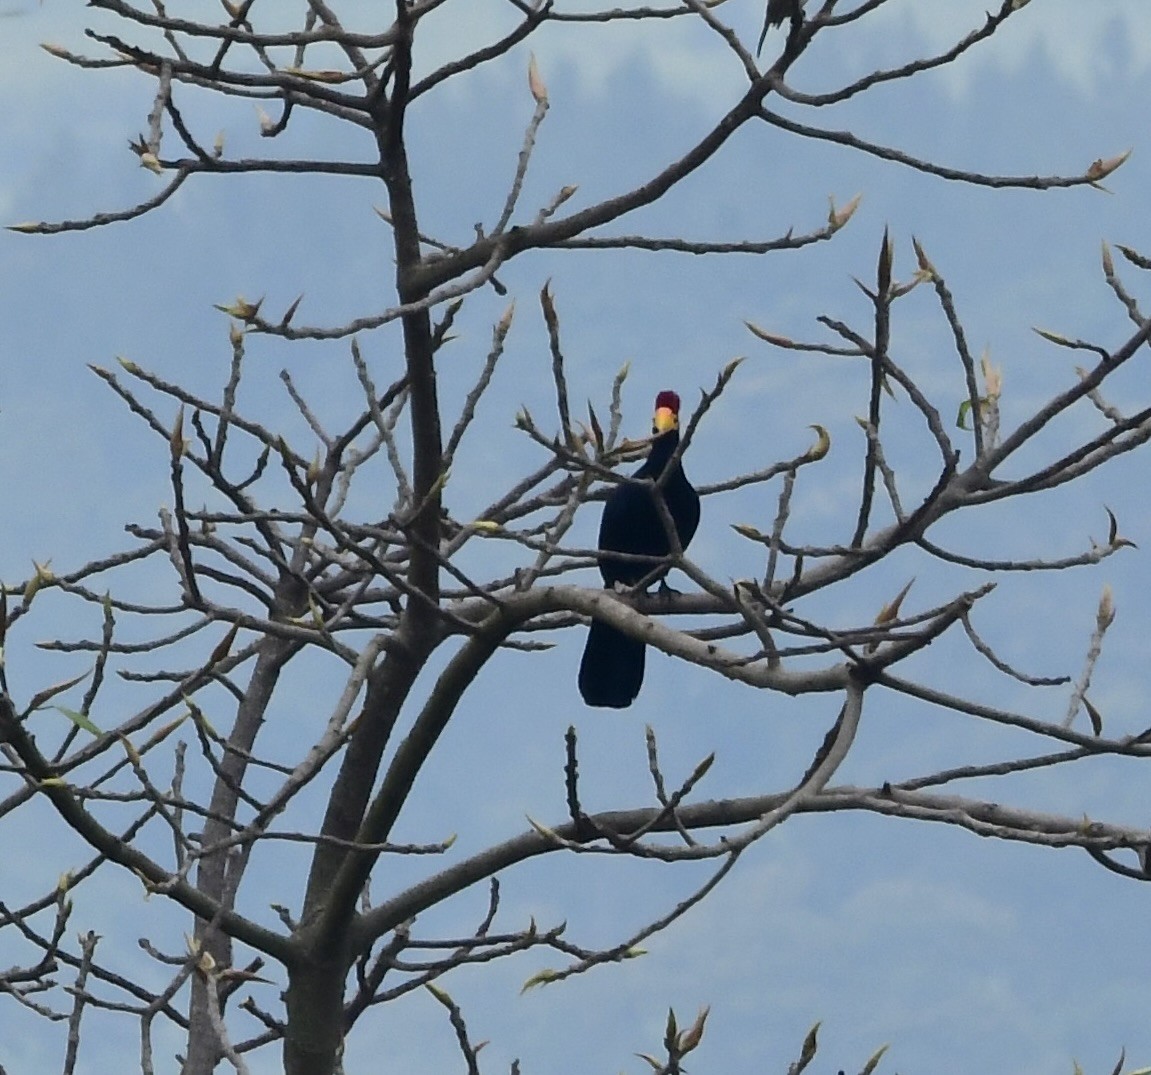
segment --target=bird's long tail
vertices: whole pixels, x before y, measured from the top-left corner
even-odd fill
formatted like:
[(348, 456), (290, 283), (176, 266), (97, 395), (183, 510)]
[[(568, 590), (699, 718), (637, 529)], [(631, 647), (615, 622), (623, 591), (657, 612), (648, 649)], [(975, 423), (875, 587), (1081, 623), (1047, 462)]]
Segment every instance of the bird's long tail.
[(587, 705), (595, 707), (627, 708), (638, 695), (643, 680), (645, 659), (645, 644), (598, 620), (592, 620), (580, 666), (578, 684), (581, 695)]

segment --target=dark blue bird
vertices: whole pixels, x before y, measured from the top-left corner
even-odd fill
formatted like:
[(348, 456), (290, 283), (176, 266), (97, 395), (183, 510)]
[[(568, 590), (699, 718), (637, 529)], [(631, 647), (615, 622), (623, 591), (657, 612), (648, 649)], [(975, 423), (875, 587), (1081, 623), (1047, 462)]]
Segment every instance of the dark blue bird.
[[(679, 442), (679, 396), (670, 390), (658, 394), (653, 422), (653, 437), (648, 457), (632, 477), (637, 480), (615, 486), (605, 502), (597, 543), (601, 554), (614, 552), (653, 558), (648, 562), (601, 556), (599, 564), (605, 587), (630, 586), (662, 579), (669, 569), (656, 561), (672, 552), (668, 530), (655, 498), (661, 495), (674, 526), (681, 550), (686, 549), (697, 528), (700, 515), (700, 498), (686, 477), (678, 459), (672, 460)], [(625, 708), (634, 701), (643, 682), (646, 644), (599, 620), (592, 620), (579, 671), (579, 690), (587, 706)], [(664, 476), (658, 492), (654, 483)]]

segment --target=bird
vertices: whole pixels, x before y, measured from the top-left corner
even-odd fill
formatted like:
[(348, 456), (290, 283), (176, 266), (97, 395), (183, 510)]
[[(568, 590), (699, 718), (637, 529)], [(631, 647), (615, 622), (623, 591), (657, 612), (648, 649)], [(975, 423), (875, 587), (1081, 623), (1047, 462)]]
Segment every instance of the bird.
[(804, 0), (768, 0), (764, 23), (757, 46), (757, 55), (761, 52), (768, 32), (771, 27), (781, 25), (785, 21), (790, 21), (793, 28), (802, 22)]
[[(669, 567), (656, 561), (672, 552), (668, 529), (656, 498), (661, 495), (675, 530), (680, 550), (686, 549), (697, 529), (700, 517), (700, 497), (688, 480), (676, 452), (680, 442), (679, 425), (680, 398), (674, 391), (664, 390), (656, 398), (651, 445), (646, 459), (626, 483), (615, 486), (605, 501), (598, 537), (598, 552), (651, 557), (649, 562), (600, 556), (599, 565), (605, 588), (662, 582)], [(578, 684), (583, 701), (591, 707), (626, 708), (637, 698), (644, 677), (645, 643), (598, 619), (592, 619), (579, 670)]]

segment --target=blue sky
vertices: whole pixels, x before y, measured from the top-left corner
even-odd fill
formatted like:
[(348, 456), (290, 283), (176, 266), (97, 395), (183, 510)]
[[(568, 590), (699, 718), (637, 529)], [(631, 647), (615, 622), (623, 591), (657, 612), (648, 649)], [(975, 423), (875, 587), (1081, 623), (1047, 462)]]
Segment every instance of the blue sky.
[[(1135, 149), (1103, 191), (998, 192), (969, 188), (762, 129), (741, 131), (718, 161), (622, 230), (705, 238), (766, 238), (820, 226), (829, 204), (864, 195), (858, 214), (834, 241), (797, 253), (723, 261), (670, 255), (559, 253), (527, 256), (499, 273), (519, 302), (506, 357), (480, 414), (485, 434), (454, 470), (448, 498), (461, 517), (479, 508), (489, 487), (538, 458), (510, 425), (521, 404), (550, 417), (547, 340), (534, 295), (549, 278), (560, 310), (574, 399), (604, 401), (614, 372), (628, 360), (627, 427), (642, 434), (656, 390), (675, 386), (689, 399), (737, 354), (748, 359), (691, 449), (688, 472), (700, 484), (798, 453), (818, 422), (833, 432), (825, 475), (799, 491), (794, 526), (807, 541), (842, 540), (850, 523), (865, 375), (836, 361), (780, 354), (748, 336), (743, 319), (792, 337), (819, 337), (818, 313), (866, 324), (866, 303), (850, 278), (869, 278), (885, 225), (896, 241), (898, 278), (914, 272), (913, 234), (951, 284), (973, 346), (1004, 367), (1007, 428), (1074, 377), (1075, 356), (1043, 343), (1033, 324), (1115, 346), (1131, 329), (1098, 272), (1101, 239), (1149, 252), (1145, 204), (1151, 177), (1144, 103), (1151, 92), (1151, 11), (1143, 0), (1038, 0), (952, 70), (879, 93), (821, 121), (947, 164), (1013, 174), (1080, 173), (1093, 159)], [(656, 1050), (669, 1003), (685, 1019), (704, 1003), (714, 1011), (694, 1070), (786, 1071), (811, 1023), (823, 1019), (820, 1071), (855, 1070), (884, 1041), (892, 1046), (879, 1071), (1045, 1073), (1110, 1071), (1122, 1045), (1132, 1066), (1148, 1065), (1146, 887), (1105, 873), (1082, 853), (1003, 845), (926, 824), (844, 815), (795, 819), (755, 848), (704, 906), (648, 945), (648, 957), (520, 997), (518, 986), (545, 961), (534, 956), (449, 981), (494, 1072), (519, 1055), (528, 1071), (645, 1071), (635, 1052)], [(151, 522), (169, 495), (166, 454), (85, 367), (125, 356), (195, 389), (217, 392), (228, 371), (227, 321), (211, 304), (264, 295), (273, 311), (305, 292), (300, 319), (331, 324), (387, 306), (390, 257), (378, 190), (366, 182), (271, 177), (195, 179), (162, 211), (133, 223), (52, 239), (0, 233), (0, 578), (11, 585), (49, 557), (58, 571), (122, 546), (125, 521)], [(833, 705), (765, 696), (655, 657), (638, 704), (619, 717), (582, 710), (573, 685), (582, 636), (571, 631), (546, 655), (506, 655), (488, 668), (420, 783), (403, 838), (428, 841), (458, 830), (461, 854), (523, 830), (525, 816), (562, 819), (562, 732), (579, 726), (586, 796), (597, 809), (632, 804), (644, 793), (643, 725), (655, 726), (670, 771), (682, 776), (709, 750), (719, 755), (707, 797), (789, 787), (833, 716)], [(525, 214), (573, 182), (576, 209), (641, 179), (692, 144), (738, 90), (738, 72), (720, 45), (682, 19), (653, 33), (634, 27), (546, 36), (532, 46), (552, 101), (524, 192)], [(1092, 693), (1112, 729), (1146, 728), (1149, 514), (1144, 507), (1145, 470), (1136, 453), (1084, 485), (1007, 511), (981, 513), (944, 531), (955, 549), (1065, 556), (1106, 535), (1106, 504), (1139, 548), (1072, 575), (1006, 579), (976, 620), (1007, 658), (1036, 673), (1078, 672), (1103, 583), (1113, 585), (1119, 612)], [(76, 72), (35, 47), (46, 39), (81, 50), (84, 12), (75, 5), (10, 2), (0, 25), (0, 218), (7, 222), (80, 217), (147, 198), (158, 183), (128, 151), (152, 100), (143, 78)], [(412, 155), (424, 229), (458, 243), (497, 216), (532, 105), (524, 49), (413, 110)], [(504, 877), (505, 924), (566, 921), (577, 943), (603, 944), (687, 894), (698, 872), (555, 856)], [(843, 782), (871, 783), (1034, 748), (1028, 741), (890, 698), (873, 698)], [(814, 90), (940, 47), (980, 21), (981, 3), (894, 2), (795, 68), (793, 85)], [(289, 435), (304, 436), (276, 375), (286, 367), (333, 424), (360, 406), (345, 344), (303, 348), (254, 339), (247, 405)], [(973, 794), (1146, 826), (1151, 796), (1132, 763), (1098, 763)], [(441, 1008), (417, 995), (363, 1024), (351, 1046), (348, 1071), (364, 1070), (386, 1048), (397, 1070), (442, 1071), (459, 1062)], [(925, 288), (897, 304), (896, 355), (948, 413), (963, 392), (944, 323)], [(188, 923), (109, 874), (77, 908), (130, 961), (141, 932), (178, 949)], [(730, 533), (729, 522), (770, 523), (775, 491), (709, 504), (692, 555), (719, 579), (755, 573), (754, 551)], [(73, 861), (40, 851), (54, 823), (45, 815), (0, 827), (0, 900), (45, 888)], [(922, 675), (1053, 720), (1066, 708), (1066, 693), (1025, 695), (946, 641), (919, 666)], [(469, 299), (439, 374), (447, 405), (466, 392), (506, 300), (484, 291)], [(33, 639), (73, 631), (68, 602), (52, 599), (9, 645), (9, 674), (24, 693), (78, 670), (30, 651)], [(812, 608), (836, 623), (866, 620), (920, 567), (904, 559), (857, 580)], [(9, 1071), (50, 1070), (61, 1044), (9, 1005), (0, 1005), (0, 1061)], [(428, 66), (482, 34), (506, 4), (448, 2), (417, 59)], [(185, 112), (207, 132), (225, 129), (230, 154), (263, 150), (252, 108), (188, 99)], [(364, 156), (367, 150), (330, 123), (302, 124), (290, 154)], [(911, 597), (925, 608), (982, 578), (926, 569)], [(473, 892), (420, 924), (456, 932), (481, 917), (486, 896)], [(928, 479), (919, 432), (890, 448), (912, 485)], [(283, 703), (281, 718), (292, 727), (339, 689), (333, 681)], [(763, 3), (728, 0), (719, 13), (754, 38)], [(396, 357), (392, 335), (361, 341), (382, 382)], [(1113, 401), (1131, 411), (1146, 401), (1145, 373), (1132, 370)], [(134, 1055), (133, 1029), (108, 1021), (108, 1048)], [(269, 885), (251, 905), (299, 898)], [(1133, 291), (1147, 293), (1136, 269), (1123, 270)]]

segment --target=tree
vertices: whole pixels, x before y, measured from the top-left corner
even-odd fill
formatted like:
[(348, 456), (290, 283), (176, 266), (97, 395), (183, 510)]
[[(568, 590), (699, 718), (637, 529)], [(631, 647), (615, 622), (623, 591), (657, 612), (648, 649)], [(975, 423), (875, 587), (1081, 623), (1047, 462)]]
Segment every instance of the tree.
[[(768, 38), (764, 60), (751, 51), (765, 14), (691, 0), (661, 8), (574, 10), (562, 4), (492, 3), (489, 35), (437, 65), (419, 57), (460, 6), (433, 0), (397, 4), (391, 26), (312, 0), (300, 24), (259, 23), (253, 0), (228, 8), (225, 23), (99, 0), (113, 27), (91, 31), (96, 57), (52, 47), (76, 66), (132, 70), (155, 85), (145, 130), (131, 146), (162, 186), (134, 208), (16, 229), (40, 235), (102, 227), (158, 210), (182, 188), (222, 174), (283, 173), (372, 183), (391, 237), (394, 274), (384, 308), (336, 323), (304, 321), (303, 302), (226, 301), (231, 357), (219, 397), (190, 389), (131, 361), (95, 373), (167, 447), (171, 498), (156, 524), (131, 525), (132, 546), (59, 574), (44, 565), (3, 591), (7, 666), (0, 715), (7, 764), (1, 817), (50, 806), (49, 832), (70, 832), (87, 853), (52, 889), (5, 911), (0, 927), (30, 952), (2, 977), (8, 997), (68, 1026), (66, 1070), (72, 1070), (93, 1013), (113, 1007), (140, 1022), (144, 1071), (163, 1024), (185, 1035), (183, 1070), (197, 1074), (281, 1044), (287, 1072), (337, 1071), (345, 1042), (379, 1006), (425, 986), (445, 1009), (469, 1070), (479, 1070), (478, 1048), (449, 989), (454, 970), (541, 948), (553, 961), (527, 978), (538, 987), (636, 956), (647, 938), (692, 912), (752, 846), (798, 815), (862, 811), (959, 827), (1003, 840), (1084, 849), (1110, 870), (1141, 880), (1151, 832), (1120, 823), (1033, 810), (1007, 780), (994, 796), (946, 793), (952, 783), (1063, 767), (1088, 756), (1146, 757), (1145, 733), (1110, 731), (1089, 690), (1115, 601), (1104, 589), (1086, 656), (1074, 680), (1015, 669), (976, 628), (994, 579), (1094, 565), (1129, 546), (1113, 513), (1104, 539), (1072, 555), (951, 551), (964, 518), (1083, 482), (1151, 437), (1150, 412), (1124, 413), (1104, 396), (1151, 330), (1105, 252), (1103, 274), (1133, 327), (1109, 347), (1045, 331), (1049, 345), (1082, 353), (1084, 372), (1001, 432), (1002, 372), (973, 354), (945, 274), (918, 243), (903, 277), (895, 240), (884, 232), (864, 291), (871, 310), (859, 324), (824, 314), (825, 336), (804, 342), (751, 323), (759, 347), (839, 357), (866, 371), (850, 528), (796, 538), (792, 506), (847, 453), (822, 427), (783, 460), (748, 459), (748, 470), (702, 486), (705, 519), (733, 523), (742, 541), (736, 561), (712, 570), (676, 555), (693, 591), (676, 596), (607, 593), (594, 586), (595, 550), (572, 538), (639, 446), (623, 435), (642, 422), (622, 402), (626, 368), (586, 413), (573, 402), (561, 297), (546, 281), (562, 251), (769, 255), (832, 240), (855, 216), (857, 200), (834, 206), (821, 226), (767, 240), (662, 238), (644, 213), (671, 204), (743, 132), (763, 125), (802, 141), (827, 142), (953, 182), (1038, 191), (1101, 185), (1126, 157), (1101, 158), (1077, 176), (1005, 176), (955, 169), (823, 124), (818, 113), (956, 61), (1023, 14), (1008, 0), (944, 51), (811, 93), (791, 85), (825, 39), (847, 34), (887, 5), (825, 1)], [(479, 682), (591, 617), (597, 617), (709, 675), (740, 683), (783, 707), (793, 697), (828, 728), (805, 765), (741, 795), (709, 788), (712, 754), (678, 777), (665, 770), (655, 731), (645, 737), (654, 796), (632, 784), (608, 810), (585, 807), (578, 729), (568, 729), (558, 787), (567, 812), (478, 847), (466, 827), (492, 787), (517, 779), (514, 759), (476, 788), (454, 838), (426, 839), (418, 780), (446, 750)], [(528, 205), (529, 169), (550, 104), (544, 73), (526, 49), (580, 29), (612, 34), (637, 22), (650, 34), (679, 22), (724, 50), (743, 82), (704, 133), (680, 138), (680, 152), (598, 199), (566, 185)], [(495, 63), (521, 66), (533, 106), (506, 191), (465, 238), (427, 219), (411, 159), (420, 103)], [(707, 877), (604, 945), (586, 945), (556, 922), (504, 922), (498, 880), (539, 856), (713, 864)], [(878, 695), (967, 716), (1006, 733), (992, 760), (926, 768), (895, 783), (834, 783), (853, 750), (865, 706)], [(525, 261), (546, 335), (555, 418), (521, 408), (514, 424), (533, 446), (531, 466), (511, 476), (466, 458), (483, 443), (490, 384), (507, 347)], [(66, 938), (86, 885), (118, 868), (196, 923), (186, 954), (151, 936), (145, 950), (167, 979), (120, 969), (91, 930), (73, 948)], [(244, 406), (253, 340), (323, 343), (324, 362), (359, 387), (334, 420), (284, 374), (304, 434)], [(951, 341), (948, 389), (933, 397), (898, 352), (899, 315), (926, 294)], [(51, 590), (98, 625), (91, 635), (51, 624), (67, 674), (29, 691), (18, 656)], [(263, 138), (302, 146), (279, 155), (233, 155), (194, 102), (198, 90), (256, 106)], [(448, 405), (443, 386), (453, 330), (469, 303), (490, 320), (492, 340)], [(420, 936), (414, 924), (487, 883), (490, 903), (472, 935)], [(699, 374), (709, 384), (683, 426), (686, 453), (741, 376), (734, 360)], [(1046, 700), (1032, 714), (986, 696), (978, 679), (991, 668), (1001, 697), (1069, 682), (1058, 714)], [(672, 1018), (655, 1069), (672, 1072), (705, 1032), (702, 1014), (684, 1030)], [(306, 156), (314, 119), (349, 129), (346, 158)], [(952, 687), (924, 657), (935, 642), (962, 656), (966, 686)], [(908, 581), (941, 566), (946, 596), (918, 606)], [(849, 618), (855, 599), (857, 579), (869, 585), (867, 615)], [(304, 712), (285, 738), (282, 724), (302, 698)], [(76, 679), (74, 655), (91, 654), (92, 668)], [(274, 915), (264, 880), (275, 871)], [(1043, 744), (1017, 747), (1019, 729)]]

